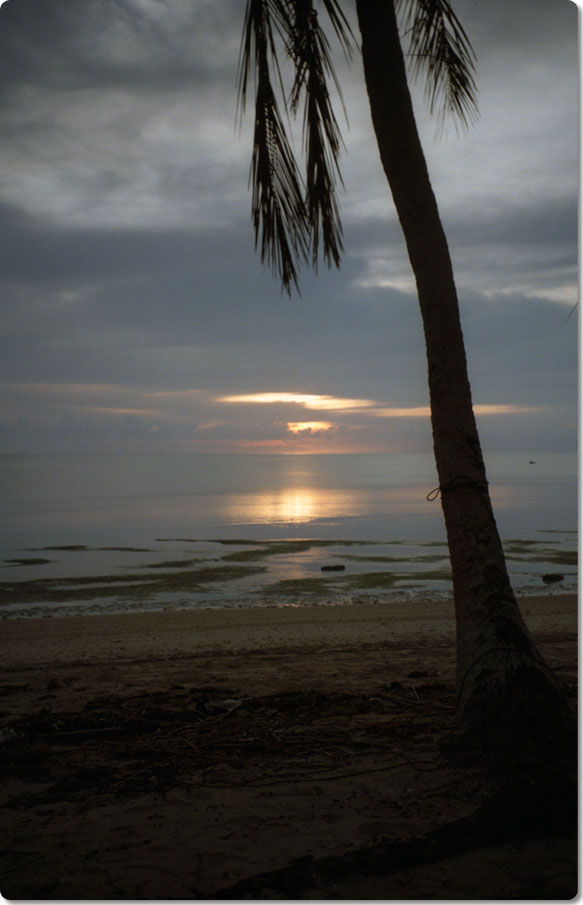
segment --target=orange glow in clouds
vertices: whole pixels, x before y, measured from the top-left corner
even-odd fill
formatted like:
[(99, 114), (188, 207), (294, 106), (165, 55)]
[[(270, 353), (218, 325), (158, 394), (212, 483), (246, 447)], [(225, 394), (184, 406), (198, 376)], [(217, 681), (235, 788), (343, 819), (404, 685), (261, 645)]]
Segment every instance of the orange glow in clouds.
[(322, 421), (315, 421), (311, 422), (287, 422), (287, 429), (293, 433), (301, 433), (305, 431), (313, 432), (322, 431), (328, 431), (334, 427), (333, 423)]
[(299, 404), (309, 409), (324, 410), (347, 411), (371, 407), (375, 404), (372, 400), (346, 398), (317, 394), (298, 394), (286, 392), (270, 392), (266, 393), (259, 393), (219, 397), (217, 401), (225, 403), (241, 403), (264, 404), (282, 403), (287, 404)]
[[(238, 404), (296, 404), (312, 410), (333, 411), (340, 413), (352, 413), (356, 412), (377, 417), (394, 418), (427, 418), (431, 415), (429, 406), (402, 407), (387, 407), (372, 399), (335, 397), (321, 394), (299, 394), (288, 392), (266, 392), (218, 397), (216, 402)], [(508, 404), (476, 404), (473, 411), (478, 415), (498, 415), (528, 413), (539, 411), (537, 407)], [(295, 432), (299, 430), (322, 430), (329, 429), (331, 425), (326, 422), (303, 422), (304, 427), (295, 428), (289, 425), (302, 424), (299, 422), (288, 423), (289, 429)], [(327, 428), (322, 426), (328, 424)]]

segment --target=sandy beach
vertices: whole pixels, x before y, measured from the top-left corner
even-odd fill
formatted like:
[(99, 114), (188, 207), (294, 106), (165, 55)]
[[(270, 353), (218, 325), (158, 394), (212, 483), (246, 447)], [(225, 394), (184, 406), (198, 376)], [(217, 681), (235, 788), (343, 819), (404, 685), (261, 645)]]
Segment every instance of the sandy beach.
[[(559, 834), (447, 850), (425, 842), (437, 828), (473, 813), (482, 793), (473, 766), (455, 767), (441, 759), (439, 746), (453, 719), (455, 660), (452, 602), (428, 596), (417, 600), (332, 607), (277, 607), (3, 621), (2, 741), (4, 832), (0, 889), (6, 898), (296, 898), (379, 899), (446, 898), (569, 898), (576, 893), (576, 842)], [(571, 703), (576, 706), (577, 596), (558, 593), (523, 598), (520, 607), (544, 657), (554, 669)], [(359, 852), (378, 847), (391, 854), (381, 875), (368, 871)], [(310, 885), (312, 864), (320, 865), (318, 883)]]

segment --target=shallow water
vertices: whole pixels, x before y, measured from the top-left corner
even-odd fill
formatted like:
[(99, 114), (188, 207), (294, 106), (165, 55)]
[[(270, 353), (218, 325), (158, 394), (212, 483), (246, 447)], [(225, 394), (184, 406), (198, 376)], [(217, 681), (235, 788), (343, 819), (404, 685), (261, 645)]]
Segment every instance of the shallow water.
[[(117, 550), (83, 547), (74, 550), (54, 548), (29, 551), (31, 559), (46, 560), (27, 570), (42, 569), (35, 579), (23, 579), (15, 573), (25, 568), (26, 557), (13, 566), (14, 580), (5, 573), (0, 589), (0, 604), (3, 616), (72, 615), (85, 613), (147, 611), (234, 606), (275, 606), (336, 605), (399, 596), (413, 599), (417, 592), (449, 593), (451, 587), (447, 546), (440, 542), (386, 542), (302, 540), (256, 542), (220, 540), (161, 539), (149, 549)], [(522, 594), (542, 591), (542, 574), (561, 572), (563, 579), (551, 587), (566, 591), (576, 590), (577, 572), (575, 539), (571, 533), (542, 533), (539, 541), (514, 541), (506, 543), (508, 565), (515, 588)], [(59, 553), (78, 566), (63, 574)], [(117, 567), (112, 570), (112, 559), (117, 558)]]
[[(419, 454), (407, 456), (232, 456), (2, 457), (0, 492), (5, 515), (0, 536), (0, 606), (3, 616), (108, 612), (225, 606), (334, 604), (398, 596), (413, 597), (421, 591), (448, 593), (451, 585), (440, 503), (426, 498), (437, 482), (431, 457)], [(491, 456), (489, 471), (493, 500), (513, 582), (520, 594), (552, 589), (575, 590), (577, 574), (577, 458), (555, 455), (529, 456)], [(546, 573), (562, 574), (561, 582), (547, 587), (541, 580)]]

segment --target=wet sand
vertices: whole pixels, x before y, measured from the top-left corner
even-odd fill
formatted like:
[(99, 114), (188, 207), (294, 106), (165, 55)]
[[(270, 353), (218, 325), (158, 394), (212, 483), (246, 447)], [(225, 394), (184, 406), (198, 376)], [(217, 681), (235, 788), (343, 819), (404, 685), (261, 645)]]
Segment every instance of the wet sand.
[[(8, 620), (2, 625), (4, 666), (10, 668), (20, 665), (152, 657), (163, 660), (207, 650), (239, 651), (288, 647), (389, 642), (404, 639), (421, 644), (453, 638), (456, 630), (451, 600), (429, 595), (407, 601), (336, 606), (227, 608), (182, 612), (145, 613)], [(572, 628), (575, 595), (557, 594), (524, 597), (521, 602), (521, 610), (531, 629), (538, 632)]]

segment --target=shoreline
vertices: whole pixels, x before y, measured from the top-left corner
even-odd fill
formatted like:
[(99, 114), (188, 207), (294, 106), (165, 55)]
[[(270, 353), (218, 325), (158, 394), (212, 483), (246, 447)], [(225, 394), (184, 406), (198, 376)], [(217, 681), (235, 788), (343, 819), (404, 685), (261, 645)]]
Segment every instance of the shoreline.
[[(453, 643), (456, 637), (453, 599), (427, 594), (414, 599), (326, 606), (249, 607), (134, 613), (78, 615), (62, 617), (3, 619), (4, 657), (5, 670), (54, 662), (64, 663), (107, 661), (150, 657), (164, 659), (213, 651), (238, 653), (285, 648), (327, 647), (408, 643), (418, 645)], [(573, 593), (546, 593), (518, 598), (520, 609), (531, 632), (536, 635), (577, 632), (577, 595)]]

